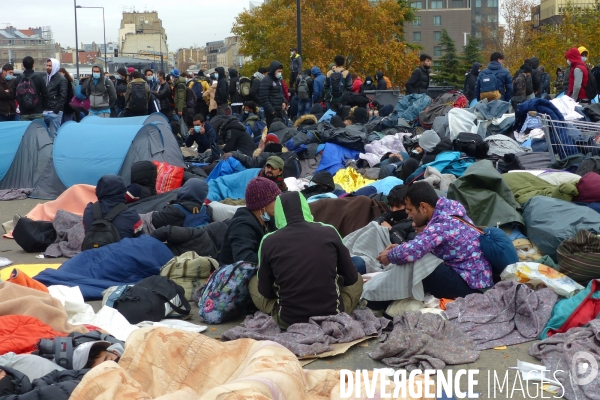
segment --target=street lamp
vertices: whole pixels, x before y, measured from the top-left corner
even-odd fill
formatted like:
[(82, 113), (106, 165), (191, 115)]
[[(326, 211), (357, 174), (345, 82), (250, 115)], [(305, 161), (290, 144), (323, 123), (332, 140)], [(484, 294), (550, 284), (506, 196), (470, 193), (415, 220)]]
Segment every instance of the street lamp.
[(74, 0), (74, 4), (75, 22), (75, 26), (76, 46), (76, 55), (75, 53), (76, 59), (76, 65), (77, 79), (79, 79), (79, 64), (78, 47), (78, 43), (77, 24), (77, 9), (76, 0)]
[[(105, 26), (105, 22), (104, 7), (94, 6), (84, 6), (76, 5), (75, 8), (100, 9), (104, 10), (103, 11), (103, 20), (104, 42), (104, 56), (105, 72), (110, 72), (108, 71), (107, 62), (106, 48), (107, 46), (106, 41)], [(77, 39), (77, 24), (76, 26), (76, 41)], [(79, 76), (79, 70), (77, 67), (77, 72)], [(75, 13), (76, 15), (76, 11), (75, 9)], [(77, 47), (76, 50), (77, 52)]]
[(301, 17), (300, 0), (296, 0), (297, 14), (297, 51), (302, 57), (302, 48), (301, 50), (302, 45), (301, 26)]

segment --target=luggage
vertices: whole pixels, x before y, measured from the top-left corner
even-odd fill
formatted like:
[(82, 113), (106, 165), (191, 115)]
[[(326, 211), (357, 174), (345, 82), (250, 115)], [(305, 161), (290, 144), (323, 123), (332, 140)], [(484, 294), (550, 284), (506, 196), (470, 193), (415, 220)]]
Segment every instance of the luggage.
[(210, 257), (202, 257), (191, 250), (179, 256), (175, 257), (161, 268), (160, 275), (168, 278), (183, 288), (185, 292), (185, 298), (191, 300), (194, 293), (210, 275), (212, 270), (218, 269), (219, 265), (217, 261)]
[(183, 223), (183, 227), (198, 228), (208, 224), (212, 221), (208, 214), (206, 206), (203, 205), (199, 208), (194, 206), (194, 212), (190, 212), (187, 208), (180, 204), (172, 204), (177, 207), (184, 212), (185, 218)]
[(580, 284), (585, 285), (591, 280), (600, 277), (600, 237), (596, 234), (587, 230), (579, 230), (575, 236), (562, 242), (557, 249), (557, 257), (561, 272)]
[(101, 207), (99, 202), (95, 202), (92, 207), (94, 220), (90, 228), (85, 235), (82, 244), (82, 251), (101, 247), (113, 243), (119, 242), (121, 239), (119, 231), (112, 223), (113, 219), (128, 208), (125, 203), (121, 203), (116, 206), (105, 216), (102, 215)]
[(134, 112), (147, 112), (148, 104), (147, 98), (146, 87), (147, 83), (143, 82), (131, 82), (131, 93), (129, 105), (129, 109)]
[(453, 146), (454, 150), (464, 153), (468, 156), (473, 157), (477, 159), (485, 159), (489, 150), (489, 145), (482, 139), (480, 135), (466, 132), (461, 132), (453, 142)]
[(29, 253), (44, 252), (49, 245), (55, 242), (57, 235), (52, 223), (53, 222), (41, 221), (35, 221), (25, 217), (21, 217), (14, 228), (12, 235), (17, 244), (25, 251)]

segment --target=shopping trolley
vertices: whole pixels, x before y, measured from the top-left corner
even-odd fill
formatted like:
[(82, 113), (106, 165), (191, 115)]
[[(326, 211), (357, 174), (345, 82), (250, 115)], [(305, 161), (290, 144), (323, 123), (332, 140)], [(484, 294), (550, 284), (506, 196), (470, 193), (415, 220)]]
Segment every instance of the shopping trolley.
[(564, 159), (569, 156), (577, 154), (582, 154), (586, 156), (596, 156), (600, 155), (600, 123), (595, 123), (583, 121), (562, 121), (552, 120), (547, 114), (538, 114), (541, 120), (549, 150), (550, 156), (553, 163), (558, 159)]

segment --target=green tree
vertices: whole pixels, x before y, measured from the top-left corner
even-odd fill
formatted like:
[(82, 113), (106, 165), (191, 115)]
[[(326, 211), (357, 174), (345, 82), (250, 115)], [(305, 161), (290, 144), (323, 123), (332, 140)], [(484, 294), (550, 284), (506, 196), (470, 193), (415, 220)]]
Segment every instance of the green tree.
[(464, 48), (462, 59), (462, 65), (461, 72), (467, 72), (471, 70), (473, 63), (478, 62), (484, 65), (483, 59), (479, 45), (479, 40), (473, 36), (469, 35), (469, 39), (467, 44)]
[(457, 53), (455, 43), (449, 35), (446, 29), (442, 30), (440, 43), (443, 54), (439, 61), (439, 67), (436, 67), (435, 82), (442, 85), (455, 86), (455, 87), (463, 85), (464, 80), (464, 75), (461, 70), (460, 65), (460, 58)]

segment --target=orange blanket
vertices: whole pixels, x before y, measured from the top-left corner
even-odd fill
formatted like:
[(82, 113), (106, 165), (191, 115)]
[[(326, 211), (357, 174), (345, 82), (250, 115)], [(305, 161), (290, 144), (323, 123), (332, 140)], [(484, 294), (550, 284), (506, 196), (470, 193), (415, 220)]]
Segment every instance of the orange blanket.
[(83, 184), (78, 184), (69, 188), (64, 192), (55, 200), (36, 205), (26, 216), (32, 220), (53, 221), (58, 210), (64, 210), (77, 215), (83, 216), (83, 213), (88, 203), (98, 201), (95, 192), (95, 186)]

